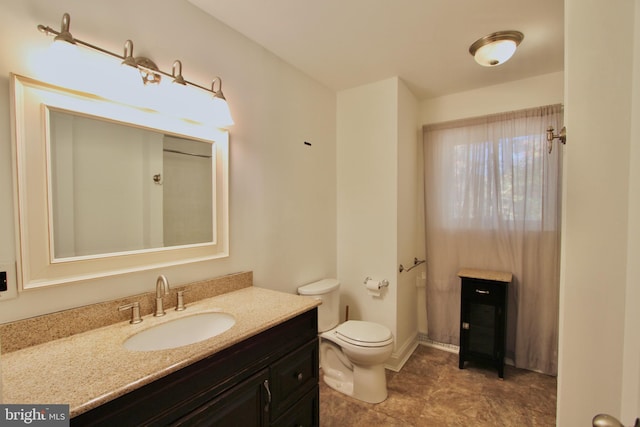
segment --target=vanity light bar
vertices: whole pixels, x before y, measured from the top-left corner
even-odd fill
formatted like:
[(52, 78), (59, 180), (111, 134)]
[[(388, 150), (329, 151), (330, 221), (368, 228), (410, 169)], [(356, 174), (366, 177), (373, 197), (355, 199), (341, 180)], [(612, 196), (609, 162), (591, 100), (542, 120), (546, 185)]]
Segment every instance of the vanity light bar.
[(64, 12), (61, 23), (61, 30), (57, 31), (48, 26), (40, 25), (37, 26), (38, 30), (48, 35), (54, 35), (54, 42), (63, 42), (75, 45), (80, 45), (120, 60), (122, 64), (136, 68), (140, 71), (144, 84), (156, 84), (160, 82), (162, 75), (172, 79), (174, 83), (186, 86), (191, 86), (203, 90), (212, 94), (215, 101), (223, 106), (223, 111), (220, 115), (224, 116), (222, 122), (223, 126), (233, 125), (233, 121), (225, 98), (222, 92), (222, 79), (217, 76), (213, 78), (210, 89), (196, 83), (186, 80), (182, 75), (182, 63), (178, 60), (174, 61), (171, 73), (160, 70), (154, 62), (148, 58), (144, 57), (133, 57), (133, 42), (127, 39), (124, 45), (124, 54), (120, 55), (72, 36), (69, 30), (70, 26), (70, 15)]

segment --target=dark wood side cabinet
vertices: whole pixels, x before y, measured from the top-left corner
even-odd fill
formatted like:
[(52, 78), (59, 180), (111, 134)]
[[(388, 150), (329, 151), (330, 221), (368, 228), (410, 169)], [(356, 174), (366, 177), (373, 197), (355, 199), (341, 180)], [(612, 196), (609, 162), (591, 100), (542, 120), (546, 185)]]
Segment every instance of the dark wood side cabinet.
[(72, 426), (265, 426), (319, 426), (319, 369), (317, 327), (317, 308), (309, 311), (248, 339), (98, 407), (71, 419)]
[(508, 285), (512, 279), (512, 273), (481, 270), (463, 269), (457, 274), (461, 279), (460, 343), (459, 360), (459, 368), (463, 370), (465, 361), (475, 360), (492, 363), (497, 369), (499, 377), (504, 379), (504, 365)]

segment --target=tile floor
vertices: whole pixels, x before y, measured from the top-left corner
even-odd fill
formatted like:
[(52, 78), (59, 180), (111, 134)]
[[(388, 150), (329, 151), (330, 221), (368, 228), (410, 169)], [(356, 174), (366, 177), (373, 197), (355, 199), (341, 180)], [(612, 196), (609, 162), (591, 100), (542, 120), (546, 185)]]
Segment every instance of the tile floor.
[(375, 405), (355, 400), (333, 390), (320, 381), (320, 426), (332, 427), (341, 426), (382, 426), (386, 427), (405, 426), (466, 426), (515, 426), (522, 427), (555, 426), (556, 396), (557, 378), (537, 373), (505, 366), (505, 380), (500, 380), (495, 369), (468, 362), (464, 370), (458, 369), (458, 355), (421, 345), (415, 351), (399, 373), (387, 370), (388, 399)]

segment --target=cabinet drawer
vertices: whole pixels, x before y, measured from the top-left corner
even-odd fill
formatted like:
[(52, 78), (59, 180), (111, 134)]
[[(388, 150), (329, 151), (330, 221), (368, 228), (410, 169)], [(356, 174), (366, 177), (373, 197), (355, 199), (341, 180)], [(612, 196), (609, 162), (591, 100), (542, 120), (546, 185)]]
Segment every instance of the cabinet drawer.
[(271, 419), (274, 420), (289, 407), (299, 399), (309, 390), (318, 384), (319, 373), (318, 344), (317, 337), (314, 340), (288, 355), (272, 365), (270, 374), (272, 399), (271, 410)]
[(469, 299), (480, 302), (485, 301), (500, 301), (504, 299), (505, 293), (505, 285), (501, 283), (491, 282), (481, 280), (469, 279), (462, 279), (462, 299)]

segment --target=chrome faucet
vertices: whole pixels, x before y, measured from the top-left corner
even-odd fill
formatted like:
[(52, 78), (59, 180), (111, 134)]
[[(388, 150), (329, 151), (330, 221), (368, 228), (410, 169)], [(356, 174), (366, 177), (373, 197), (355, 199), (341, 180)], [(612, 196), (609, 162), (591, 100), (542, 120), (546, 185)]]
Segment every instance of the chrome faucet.
[(163, 306), (163, 296), (169, 293), (169, 284), (167, 279), (164, 275), (160, 275), (157, 279), (156, 286), (156, 307), (154, 315), (156, 317), (164, 316), (165, 312)]

